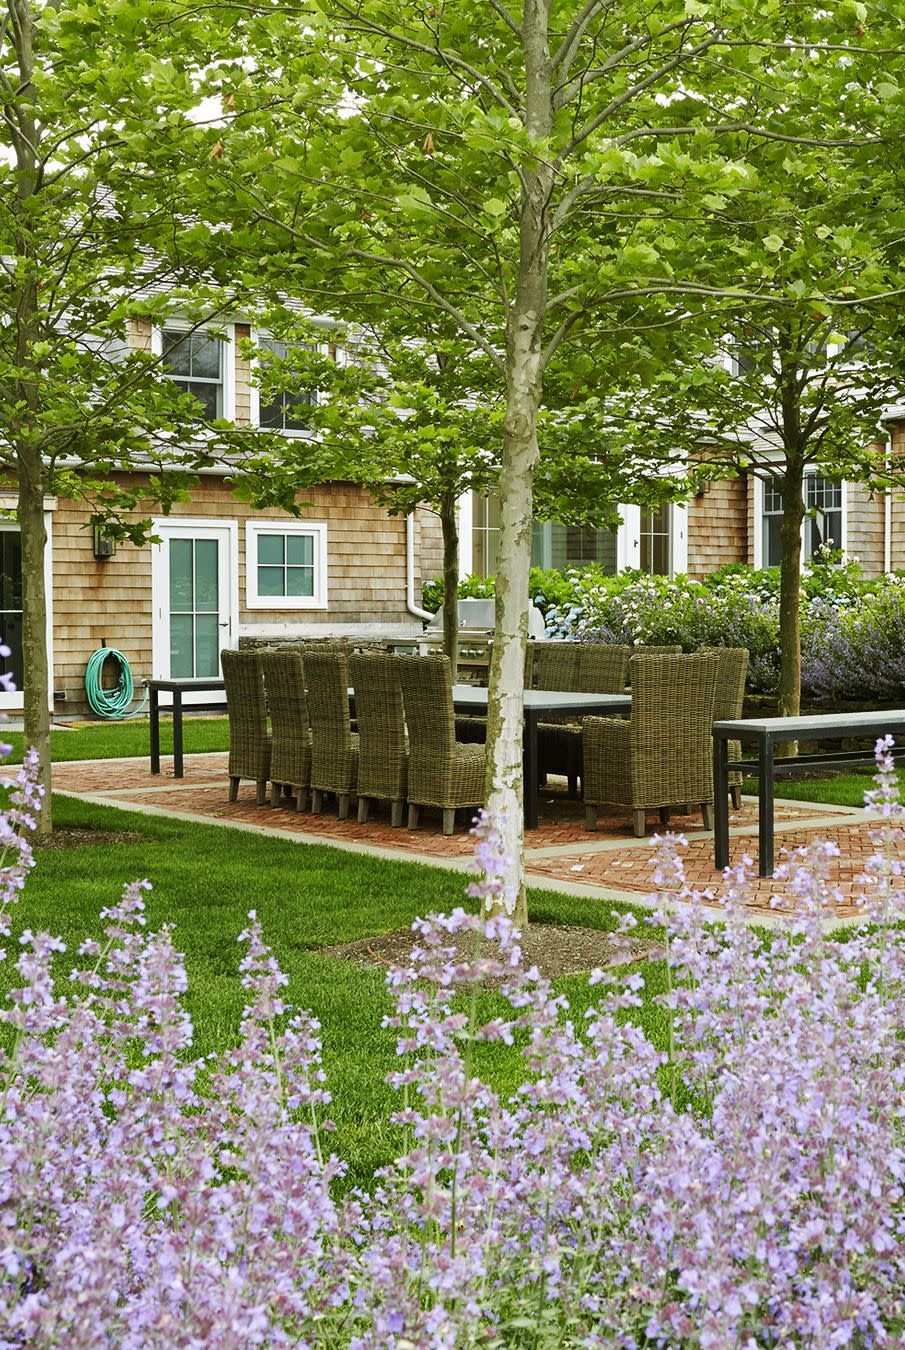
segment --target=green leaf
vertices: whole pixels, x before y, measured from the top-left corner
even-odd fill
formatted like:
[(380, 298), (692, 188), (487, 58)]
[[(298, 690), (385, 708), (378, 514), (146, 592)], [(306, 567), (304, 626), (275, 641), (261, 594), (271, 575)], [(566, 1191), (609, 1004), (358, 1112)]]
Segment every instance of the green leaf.
[(763, 246), (768, 252), (777, 253), (783, 248), (783, 240), (778, 234), (770, 234), (763, 239)]

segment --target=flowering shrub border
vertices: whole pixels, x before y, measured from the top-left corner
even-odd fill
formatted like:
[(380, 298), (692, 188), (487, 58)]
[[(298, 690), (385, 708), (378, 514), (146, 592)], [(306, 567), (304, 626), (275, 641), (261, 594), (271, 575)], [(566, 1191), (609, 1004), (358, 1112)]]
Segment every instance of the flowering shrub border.
[[(237, 1048), (215, 1059), (192, 1061), (185, 968), (169, 929), (146, 933), (142, 881), (105, 913), (105, 940), (82, 943), (74, 996), (59, 992), (51, 966), (64, 944), (46, 934), (21, 933), (17, 988), (0, 1016), (13, 1037), (4, 1057), (0, 1131), (0, 1337), (4, 1346), (232, 1347), (286, 1345), (333, 1347), (859, 1345), (900, 1342), (905, 1329), (905, 1042), (905, 940), (901, 808), (887, 739), (878, 745), (875, 852), (866, 869), (867, 920), (837, 942), (823, 923), (839, 899), (830, 877), (835, 846), (816, 842), (792, 855), (785, 877), (794, 905), (784, 925), (764, 935), (745, 922), (750, 860), (726, 874), (724, 926), (685, 884), (678, 839), (660, 840), (655, 877), (667, 939), (666, 992), (655, 997), (670, 1030), (662, 1050), (633, 1022), (645, 977), (591, 975), (600, 997), (579, 1026), (565, 998), (523, 963), (510, 921), (461, 911), (417, 921), (410, 963), (389, 976), (400, 1068), (393, 1074), (407, 1146), (367, 1192), (336, 1193), (344, 1164), (328, 1152), (328, 1102), (317, 1021), (284, 1003), (286, 980), (251, 913), (239, 969), (247, 997)], [(497, 1042), (522, 1055), (525, 1081), (507, 1100), (475, 1072), (474, 1050)], [(485, 910), (498, 899), (508, 868), (491, 820), (477, 825), (482, 880), (471, 888)], [(504, 1012), (482, 1021), (477, 995), (488, 977), (501, 982)], [(28, 853), (21, 847), (4, 870), (4, 896), (18, 897)], [(32, 764), (17, 785), (23, 819), (34, 792)], [(474, 944), (471, 957), (461, 956), (462, 933)]]

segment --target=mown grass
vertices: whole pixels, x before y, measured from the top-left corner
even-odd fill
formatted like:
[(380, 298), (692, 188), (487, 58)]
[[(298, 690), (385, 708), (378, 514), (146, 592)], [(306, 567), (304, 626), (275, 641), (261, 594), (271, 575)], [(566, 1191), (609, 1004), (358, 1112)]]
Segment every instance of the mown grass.
[[(132, 721), (118, 722), (89, 722), (51, 730), (52, 759), (58, 762), (91, 759), (150, 756), (150, 738), (147, 717)], [(224, 717), (205, 718), (192, 716), (183, 719), (183, 737), (185, 753), (224, 751), (229, 747), (228, 720)], [(0, 740), (12, 746), (11, 762), (21, 762), (23, 750), (22, 732), (6, 732), (0, 722)], [(172, 719), (161, 717), (161, 753), (172, 753)]]
[[(863, 808), (865, 792), (873, 787), (873, 770), (867, 766), (864, 770), (825, 776), (821, 778), (776, 778), (774, 790), (775, 797), (790, 800), (833, 804)], [(757, 794), (758, 784), (756, 779), (744, 779), (743, 793)]]
[[(149, 928), (172, 923), (177, 948), (185, 953), (189, 978), (187, 1005), (194, 1023), (196, 1055), (222, 1051), (235, 1043), (244, 999), (237, 969), (242, 950), (236, 940), (252, 907), (259, 913), (266, 936), (289, 979), (288, 1000), (311, 1010), (323, 1024), (325, 1066), (334, 1101), (329, 1111), (338, 1128), (331, 1145), (349, 1162), (354, 1180), (364, 1181), (393, 1156), (399, 1140), (388, 1118), (399, 1102), (384, 1080), (396, 1063), (394, 1034), (379, 1025), (390, 1006), (382, 973), (324, 953), (321, 949), (410, 924), (416, 916), (466, 903), (462, 873), (266, 837), (238, 830), (95, 806), (60, 796), (55, 801), (56, 827), (140, 832), (141, 840), (42, 850), (14, 916), (15, 931), (46, 929), (65, 939), (68, 952), (58, 960), (57, 971), (64, 980), (75, 963), (78, 943), (101, 932), (100, 912), (130, 880), (147, 877), (154, 884), (147, 900)], [(537, 890), (530, 895), (531, 920), (612, 929), (625, 906)], [(518, 1054), (497, 1046), (484, 1049), (475, 1067), (488, 1072), (499, 1089), (511, 1091), (521, 1079)], [(569, 995), (579, 1024), (595, 993), (583, 977), (570, 977), (557, 986)], [(665, 1039), (661, 1012), (648, 1001), (640, 1019), (661, 1046)], [(16, 981), (10, 960), (0, 966), (0, 997)], [(662, 966), (647, 966), (652, 995), (662, 984)], [(482, 998), (480, 1011), (493, 1016), (500, 1000), (490, 994)]]

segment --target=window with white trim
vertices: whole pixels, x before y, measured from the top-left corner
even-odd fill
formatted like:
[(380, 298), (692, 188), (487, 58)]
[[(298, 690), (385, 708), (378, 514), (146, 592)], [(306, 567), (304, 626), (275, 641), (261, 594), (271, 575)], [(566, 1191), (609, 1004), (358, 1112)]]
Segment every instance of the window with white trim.
[[(808, 562), (822, 545), (837, 550), (843, 547), (843, 512), (842, 485), (813, 472), (804, 478), (805, 502), (808, 513), (803, 524), (803, 561)], [(780, 491), (770, 483), (765, 483), (763, 490), (762, 525), (762, 563), (764, 567), (779, 566), (782, 558), (781, 527), (783, 515), (782, 498)]]
[(176, 327), (163, 328), (161, 339), (161, 352), (164, 366), (176, 386), (183, 392), (193, 395), (201, 405), (203, 418), (211, 421), (224, 416), (224, 341), (203, 330), (188, 330)]
[[(319, 393), (315, 387), (291, 392), (284, 390), (273, 391), (267, 397), (261, 396), (259, 423), (262, 428), (281, 430), (306, 430), (310, 422), (310, 410), (319, 403)], [(278, 361), (283, 362), (291, 360), (293, 351), (299, 350), (315, 352), (321, 349), (312, 344), (290, 344), (265, 336), (260, 343), (263, 353), (262, 360), (266, 362), (268, 353)]]
[(270, 521), (249, 521), (246, 528), (246, 578), (247, 604), (248, 608), (285, 609), (327, 608), (327, 590), (326, 523)]

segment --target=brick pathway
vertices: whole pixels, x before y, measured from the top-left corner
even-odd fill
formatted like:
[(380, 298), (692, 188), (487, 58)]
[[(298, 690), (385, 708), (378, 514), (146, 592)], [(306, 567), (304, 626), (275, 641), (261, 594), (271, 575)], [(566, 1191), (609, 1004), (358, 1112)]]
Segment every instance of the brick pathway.
[[(386, 811), (379, 809), (365, 826), (354, 820), (341, 822), (329, 810), (320, 816), (256, 805), (254, 785), (243, 783), (236, 804), (227, 802), (226, 754), (218, 753), (185, 756), (186, 778), (173, 779), (171, 759), (163, 758), (161, 776), (150, 776), (145, 759), (66, 762), (54, 766), (54, 786), (60, 791), (110, 804), (275, 831), (311, 842), (333, 843), (449, 866), (465, 866), (471, 858), (472, 842), (465, 830), (451, 837), (442, 836), (439, 813), (423, 812), (423, 826), (416, 831), (390, 828)], [(530, 882), (593, 898), (644, 899), (651, 890), (651, 852), (649, 840), (635, 840), (626, 816), (600, 816), (596, 833), (585, 832), (581, 803), (568, 800), (563, 786), (554, 782), (542, 796), (540, 828), (527, 836), (526, 865)], [(840, 919), (856, 915), (862, 866), (873, 850), (868, 837), (871, 826), (860, 809), (776, 802), (777, 855), (814, 837), (833, 839), (841, 849), (837, 882), (846, 902), (839, 910)], [(673, 815), (669, 829), (685, 834), (690, 844), (684, 855), (688, 883), (701, 889), (718, 888), (720, 877), (714, 868), (712, 835), (704, 833), (700, 816)], [(757, 862), (757, 808), (752, 799), (730, 815), (732, 861), (746, 852)], [(758, 881), (752, 910), (765, 914), (775, 912), (770, 898), (782, 890), (775, 881)], [(660, 826), (655, 812), (647, 820), (652, 833)]]

